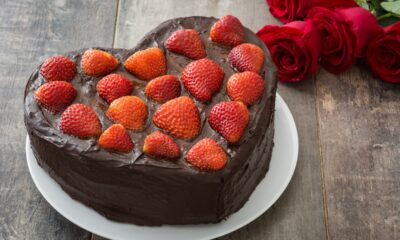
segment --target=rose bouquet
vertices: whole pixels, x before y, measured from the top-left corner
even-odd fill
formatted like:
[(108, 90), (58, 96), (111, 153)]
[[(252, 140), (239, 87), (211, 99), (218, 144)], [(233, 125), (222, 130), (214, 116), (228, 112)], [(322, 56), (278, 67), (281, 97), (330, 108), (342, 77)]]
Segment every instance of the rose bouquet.
[[(361, 7), (353, 0), (334, 0), (330, 1), (320, 0), (267, 0), (271, 13), (285, 24), (284, 26), (268, 25), (261, 28), (257, 33), (270, 50), (272, 58), (278, 69), (278, 78), (283, 82), (295, 82), (305, 79), (311, 74), (315, 74), (319, 64), (331, 73), (338, 74), (347, 70), (359, 59), (366, 61), (375, 75), (383, 80), (394, 83), (400, 83), (400, 22), (398, 22), (400, 14), (400, 1), (396, 1), (399, 6), (386, 7), (389, 12), (370, 5), (379, 1), (368, 1), (369, 5), (360, 1)], [(373, 13), (381, 15), (377, 18)], [(384, 28), (380, 26), (390, 24)], [(386, 6), (383, 1), (381, 6)]]

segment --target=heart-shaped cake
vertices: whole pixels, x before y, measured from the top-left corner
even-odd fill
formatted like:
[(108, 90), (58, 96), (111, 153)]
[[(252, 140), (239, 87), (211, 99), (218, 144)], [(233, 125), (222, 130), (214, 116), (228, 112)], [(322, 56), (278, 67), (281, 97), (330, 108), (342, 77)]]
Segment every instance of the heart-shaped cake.
[(134, 49), (89, 48), (49, 58), (34, 71), (26, 86), (24, 103), (25, 111), (25, 122), (33, 150), (39, 165), (51, 175), (71, 197), (89, 206), (108, 218), (117, 221), (145, 225), (214, 223), (222, 220), (243, 206), (257, 185), (264, 177), (268, 169), (272, 151), (274, 128), (273, 122), (276, 87), (275, 70), (267, 49), (255, 34), (243, 26), (238, 19), (232, 16), (226, 16), (219, 19), (204, 17), (192, 17), (172, 19), (163, 23), (146, 35)]

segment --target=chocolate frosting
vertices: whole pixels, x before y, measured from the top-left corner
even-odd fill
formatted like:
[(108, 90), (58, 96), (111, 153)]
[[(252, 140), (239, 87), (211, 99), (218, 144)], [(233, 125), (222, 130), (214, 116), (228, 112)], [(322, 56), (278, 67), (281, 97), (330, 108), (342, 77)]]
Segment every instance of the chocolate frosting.
[[(209, 32), (212, 25), (218, 19), (203, 17), (189, 17), (174, 19), (164, 22), (145, 36), (134, 49), (119, 49), (97, 48), (113, 54), (121, 63), (116, 72), (124, 75), (135, 82), (135, 88), (132, 94), (138, 96), (148, 104), (149, 114), (145, 130), (140, 132), (128, 131), (135, 145), (133, 152), (127, 153), (109, 152), (99, 147), (96, 138), (84, 140), (61, 133), (58, 126), (62, 114), (53, 114), (40, 107), (34, 99), (34, 93), (45, 81), (39, 73), (40, 65), (32, 74), (26, 86), (24, 103), (25, 109), (25, 122), (31, 141), (33, 151), (39, 163), (61, 186), (71, 197), (89, 206), (110, 219), (144, 225), (211, 223), (220, 221), (243, 206), (260, 180), (264, 177), (268, 169), (273, 143), (273, 120), (276, 86), (275, 70), (266, 47), (256, 35), (246, 28), (246, 41), (258, 45), (264, 50), (266, 58), (261, 74), (266, 82), (266, 88), (260, 101), (249, 108), (250, 122), (239, 143), (232, 145), (210, 127), (207, 121), (207, 116), (210, 110), (216, 103), (230, 100), (225, 91), (228, 78), (237, 71), (230, 65), (227, 59), (230, 49), (209, 40)], [(226, 74), (220, 91), (207, 103), (195, 102), (200, 111), (202, 123), (201, 133), (191, 141), (175, 139), (182, 151), (182, 157), (175, 162), (164, 159), (154, 159), (142, 153), (143, 141), (147, 135), (159, 129), (152, 123), (152, 117), (159, 104), (147, 99), (144, 93), (145, 82), (128, 73), (123, 66), (123, 62), (134, 52), (151, 47), (158, 47), (164, 50), (167, 61), (168, 73), (179, 77), (184, 67), (193, 60), (166, 50), (163, 43), (175, 30), (195, 28), (200, 33), (206, 49), (207, 57), (220, 64)], [(81, 56), (86, 49), (65, 54), (78, 65), (78, 72), (71, 82), (78, 92), (75, 102), (90, 105), (99, 117), (103, 131), (113, 123), (104, 115), (109, 105), (96, 93), (96, 84), (102, 78), (86, 76), (80, 67)], [(213, 138), (225, 149), (230, 159), (222, 170), (212, 172), (202, 171), (192, 166), (185, 161), (184, 157), (192, 145), (206, 137)], [(182, 95), (190, 95), (182, 86)]]

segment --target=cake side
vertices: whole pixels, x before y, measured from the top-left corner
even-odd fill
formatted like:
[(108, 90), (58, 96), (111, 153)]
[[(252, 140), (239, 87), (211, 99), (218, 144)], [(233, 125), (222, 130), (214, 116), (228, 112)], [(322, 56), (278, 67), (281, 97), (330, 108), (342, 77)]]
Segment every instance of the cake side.
[[(35, 155), (40, 165), (47, 170), (56, 181), (74, 198), (92, 207), (107, 217), (114, 220), (146, 225), (202, 223), (217, 222), (240, 208), (248, 198), (255, 187), (265, 174), (268, 167), (272, 149), (273, 129), (273, 114), (276, 86), (273, 66), (266, 48), (250, 30), (246, 29), (246, 41), (259, 45), (267, 56), (261, 75), (266, 79), (266, 88), (261, 101), (250, 107), (250, 124), (238, 145), (230, 145), (208, 125), (206, 118), (212, 105), (223, 100), (229, 100), (224, 91), (227, 80), (235, 71), (226, 60), (229, 50), (211, 42), (208, 38), (210, 27), (217, 19), (201, 17), (191, 17), (167, 21), (148, 34), (134, 50), (102, 49), (114, 54), (122, 63), (130, 55), (138, 50), (154, 46), (162, 48), (166, 38), (174, 31), (181, 28), (195, 28), (200, 32), (209, 57), (219, 63), (225, 71), (225, 78), (220, 92), (215, 95), (210, 104), (205, 104), (195, 101), (201, 113), (202, 127), (200, 135), (191, 141), (176, 140), (182, 148), (183, 156), (174, 163), (153, 159), (141, 153), (142, 143), (145, 136), (156, 129), (148, 120), (146, 129), (143, 133), (133, 132), (129, 133), (135, 144), (134, 154), (120, 154), (107, 152), (97, 146), (95, 139), (83, 140), (66, 135), (58, 131), (57, 124), (60, 116), (53, 116), (41, 110), (33, 98), (33, 93), (43, 82), (37, 70), (32, 76), (27, 85), (25, 96), (25, 120)], [(225, 168), (216, 172), (204, 172), (196, 170), (185, 163), (184, 157), (189, 148), (198, 140), (205, 137), (212, 137), (225, 148), (230, 158)], [(95, 86), (99, 79), (86, 76), (80, 70), (72, 82), (79, 91), (76, 101), (85, 103), (92, 106), (99, 117), (104, 130), (113, 123), (103, 114), (107, 106), (96, 94)], [(168, 73), (178, 75), (190, 61), (184, 57), (166, 51)], [(137, 87), (132, 94), (146, 99), (142, 89), (145, 83), (128, 74), (122, 66), (116, 70), (137, 82)], [(83, 50), (68, 54), (70, 58), (79, 63)], [(158, 104), (148, 102), (150, 119)], [(182, 90), (184, 96), (189, 94)]]

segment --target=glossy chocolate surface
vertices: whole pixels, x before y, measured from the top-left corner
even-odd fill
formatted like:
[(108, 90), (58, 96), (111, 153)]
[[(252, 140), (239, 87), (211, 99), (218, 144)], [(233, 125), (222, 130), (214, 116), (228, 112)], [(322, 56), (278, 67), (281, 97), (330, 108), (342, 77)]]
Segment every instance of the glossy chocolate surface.
[[(266, 88), (260, 101), (249, 108), (250, 116), (250, 123), (238, 144), (231, 145), (208, 125), (207, 118), (208, 112), (216, 103), (230, 100), (225, 91), (228, 78), (237, 71), (232, 68), (227, 60), (230, 49), (209, 40), (209, 32), (212, 25), (218, 19), (202, 17), (188, 17), (166, 21), (145, 36), (134, 49), (112, 49), (98, 48), (113, 54), (120, 62), (120, 67), (114, 72), (121, 73), (136, 83), (132, 94), (140, 97), (148, 104), (149, 112), (146, 128), (143, 132), (128, 131), (136, 147), (131, 153), (112, 153), (100, 148), (97, 143), (97, 138), (83, 140), (61, 133), (58, 127), (61, 114), (55, 115), (39, 107), (34, 98), (34, 91), (46, 81), (39, 74), (39, 67), (32, 75), (27, 84), (25, 94), (25, 123), (32, 143), (32, 147), (39, 164), (74, 198), (90, 206), (107, 217), (117, 221), (146, 225), (203, 223), (218, 222), (242, 207), (260, 180), (264, 177), (269, 165), (273, 142), (273, 119), (276, 87), (275, 70), (267, 49), (254, 33), (246, 28), (246, 41), (260, 46), (266, 54), (266, 60), (261, 74), (266, 82)], [(200, 32), (208, 57), (218, 63), (224, 69), (225, 77), (221, 89), (208, 103), (195, 102), (200, 111), (202, 123), (201, 133), (191, 141), (175, 139), (181, 148), (182, 157), (175, 162), (159, 159), (154, 159), (142, 153), (143, 139), (158, 128), (150, 121), (159, 104), (148, 99), (143, 92), (147, 82), (139, 79), (127, 72), (123, 67), (123, 62), (134, 52), (151, 47), (159, 47), (164, 50), (167, 59), (168, 73), (179, 76), (183, 69), (191, 60), (181, 55), (172, 53), (165, 49), (163, 44), (173, 31), (183, 28), (193, 28)], [(201, 171), (191, 166), (185, 161), (184, 157), (191, 146), (204, 137), (210, 137), (216, 140), (226, 151), (229, 157), (228, 163), (222, 170), (214, 172)], [(113, 123), (104, 115), (109, 105), (96, 93), (96, 84), (102, 78), (86, 76), (80, 68), (80, 60), (85, 49), (65, 54), (77, 63), (78, 73), (71, 82), (79, 93), (75, 101), (93, 107), (101, 122), (103, 131)], [(182, 86), (182, 95), (190, 95)]]

